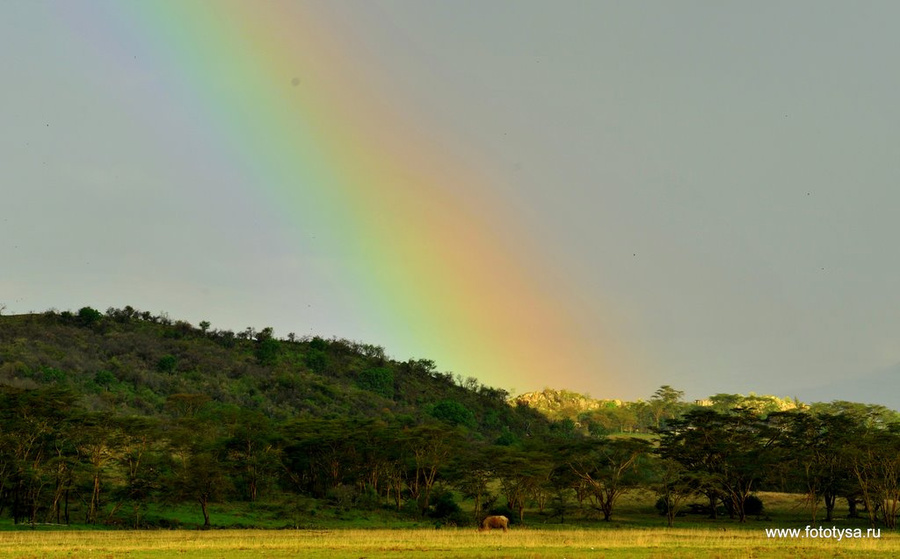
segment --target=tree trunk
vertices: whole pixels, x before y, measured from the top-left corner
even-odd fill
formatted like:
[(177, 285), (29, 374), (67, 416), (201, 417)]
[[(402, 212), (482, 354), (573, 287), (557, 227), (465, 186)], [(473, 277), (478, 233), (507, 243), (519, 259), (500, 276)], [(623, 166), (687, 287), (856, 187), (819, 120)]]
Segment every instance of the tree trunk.
[(203, 528), (206, 529), (210, 528), (210, 520), (208, 510), (208, 495), (203, 495), (197, 498), (201, 506), (204, 519), (204, 523)]
[(93, 478), (93, 489), (88, 514), (88, 524), (92, 524), (96, 522), (99, 506), (100, 484), (100, 475), (99, 471), (96, 471)]
[(857, 510), (858, 501), (854, 498), (847, 497), (848, 508), (849, 510), (848, 514), (848, 518), (859, 518), (858, 508)]
[(710, 509), (710, 518), (716, 521), (717, 517), (717, 506), (716, 508), (717, 501), (717, 497), (714, 494), (708, 495)]
[(833, 513), (837, 496), (832, 493), (826, 492), (824, 496), (824, 501), (826, 509), (826, 522), (831, 522), (833, 519)]

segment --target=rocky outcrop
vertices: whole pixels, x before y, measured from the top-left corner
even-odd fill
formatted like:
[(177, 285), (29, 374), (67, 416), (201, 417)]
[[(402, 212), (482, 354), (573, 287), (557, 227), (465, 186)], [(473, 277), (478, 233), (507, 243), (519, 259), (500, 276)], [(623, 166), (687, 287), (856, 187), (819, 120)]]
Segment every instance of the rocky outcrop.
[(526, 405), (542, 413), (552, 419), (576, 418), (580, 413), (609, 407), (617, 407), (621, 405), (621, 401), (615, 400), (606, 400), (594, 399), (587, 395), (564, 390), (557, 390), (546, 388), (541, 391), (522, 394), (510, 400), (513, 405)]

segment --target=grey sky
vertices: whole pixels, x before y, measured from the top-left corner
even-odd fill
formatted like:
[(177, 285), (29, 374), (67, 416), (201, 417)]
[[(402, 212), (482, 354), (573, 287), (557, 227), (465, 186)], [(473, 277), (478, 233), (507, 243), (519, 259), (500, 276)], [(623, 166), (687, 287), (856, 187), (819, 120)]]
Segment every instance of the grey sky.
[[(900, 46), (896, 28), (900, 5), (888, 2), (374, 2), (319, 4), (335, 32), (343, 32), (367, 61), (373, 87), (397, 102), (424, 133), (462, 163), (492, 178), (498, 195), (533, 233), (533, 255), (547, 267), (547, 278), (576, 288), (567, 298), (584, 308), (582, 327), (615, 348), (617, 363), (635, 377), (629, 393), (610, 394), (588, 374), (580, 386), (563, 386), (599, 397), (647, 397), (659, 384), (672, 384), (695, 398), (718, 392), (755, 392), (825, 399), (877, 397), (834, 382), (878, 372), (891, 375), (900, 360), (898, 221), (900, 202), (900, 75), (894, 69)], [(182, 140), (128, 132), (178, 115), (176, 98), (133, 98), (130, 87), (143, 76), (117, 74), (115, 56), (99, 57), (41, 3), (2, 3), (0, 7), (0, 116), (0, 300), (10, 313), (57, 307), (133, 304), (227, 327), (274, 325), (276, 330), (359, 336), (352, 316), (324, 278), (311, 277), (282, 256), (290, 250), (269, 207), (245, 194), (225, 173), (212, 186), (203, 156), (152, 158), (166, 142)], [(331, 298), (321, 315), (307, 305)], [(882, 394), (884, 403), (900, 407), (899, 396)]]

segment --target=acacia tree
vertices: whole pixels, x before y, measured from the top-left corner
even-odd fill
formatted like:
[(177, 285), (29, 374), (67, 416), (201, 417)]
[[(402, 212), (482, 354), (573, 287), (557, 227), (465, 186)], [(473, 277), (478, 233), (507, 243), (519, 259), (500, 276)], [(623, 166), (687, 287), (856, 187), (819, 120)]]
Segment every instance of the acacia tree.
[(482, 517), (482, 507), (486, 500), (490, 499), (489, 485), (494, 478), (494, 470), (496, 466), (495, 453), (491, 453), (488, 448), (483, 445), (475, 445), (462, 448), (456, 458), (452, 462), (448, 472), (448, 476), (452, 484), (461, 491), (464, 497), (474, 500), (473, 515), (476, 522)]
[(684, 501), (691, 496), (697, 493), (700, 483), (699, 477), (688, 471), (677, 461), (670, 459), (658, 459), (654, 465), (658, 477), (654, 485), (656, 492), (660, 497), (664, 505), (664, 513), (669, 527), (673, 527), (675, 519)]
[(684, 395), (683, 391), (677, 390), (668, 385), (664, 385), (655, 391), (649, 402), (649, 409), (656, 429), (660, 429), (663, 419), (673, 419), (678, 415)]
[(203, 528), (207, 530), (210, 526), (209, 504), (225, 495), (231, 488), (231, 480), (225, 468), (225, 452), (220, 443), (220, 435), (217, 424), (211, 416), (201, 418), (181, 419), (169, 433), (169, 455), (172, 463), (166, 485), (170, 498), (179, 501), (194, 501), (200, 505), (204, 520)]
[[(370, 494), (390, 499), (394, 489), (393, 474), (403, 470), (399, 468), (400, 456), (396, 443), (398, 439), (398, 429), (383, 422), (371, 420), (366, 422), (356, 429), (352, 436), (354, 446), (358, 457), (358, 461), (355, 477), (361, 495)], [(402, 491), (402, 477), (400, 477), (400, 493), (395, 496), (399, 510)]]
[(148, 418), (120, 418), (121, 435), (119, 448), (115, 458), (124, 478), (124, 483), (118, 490), (118, 502), (109, 516), (113, 516), (126, 502), (131, 505), (134, 529), (140, 528), (142, 513), (159, 490), (160, 463), (160, 435), (158, 422)]
[(534, 495), (536, 489), (541, 485), (547, 483), (554, 467), (548, 448), (533, 444), (524, 449), (505, 447), (498, 447), (493, 454), (494, 470), (494, 475), (500, 482), (500, 487), (509, 507), (517, 512), (521, 523), (524, 519), (524, 512), (528, 498)]
[(286, 474), (298, 489), (320, 498), (343, 483), (356, 464), (355, 453), (352, 442), (352, 423), (344, 420), (305, 419), (293, 421), (283, 427), (281, 431), (285, 446), (282, 450), (282, 462)]
[(771, 415), (770, 420), (780, 425), (783, 434), (778, 445), (779, 460), (789, 482), (807, 494), (811, 509), (812, 521), (816, 521), (820, 499), (825, 503), (825, 521), (832, 521), (833, 513), (838, 496), (852, 491), (856, 484), (850, 466), (851, 454), (847, 452), (852, 446), (860, 425), (851, 416), (826, 413), (814, 414), (804, 411), (790, 411)]
[(277, 471), (278, 461), (278, 450), (276, 444), (276, 437), (272, 428), (271, 421), (258, 411), (238, 409), (224, 414), (223, 421), (226, 433), (222, 442), (226, 458), (234, 477), (239, 485), (244, 497), (251, 502), (257, 500), (262, 485)]
[(0, 387), (0, 479), (0, 509), (8, 503), (15, 524), (24, 520), (35, 523), (47, 489), (50, 485), (59, 490), (62, 480), (61, 464), (56, 460), (68, 445), (61, 430), (76, 399), (71, 393), (60, 389), (25, 390), (8, 387)]
[(699, 491), (708, 497), (712, 518), (716, 517), (717, 500), (722, 499), (732, 517), (736, 514), (741, 522), (745, 521), (744, 505), (753, 488), (765, 477), (776, 455), (773, 451), (773, 446), (778, 436), (778, 431), (770, 429), (766, 421), (747, 410), (736, 409), (729, 413), (720, 413), (710, 409), (699, 409), (688, 413), (682, 419), (669, 422), (660, 432), (659, 454), (663, 457), (677, 461), (696, 478)]
[(890, 429), (880, 429), (867, 432), (857, 439), (852, 459), (853, 469), (859, 484), (871, 525), (875, 526), (880, 511), (882, 524), (888, 528), (896, 528), (898, 510), (900, 506), (900, 425), (895, 425)]
[[(64, 428), (59, 436), (53, 441), (52, 456), (48, 461), (48, 465), (54, 473), (54, 487), (52, 500), (47, 509), (45, 521), (60, 524), (64, 521), (69, 525), (69, 495), (75, 484), (75, 473), (78, 468), (78, 456), (71, 439), (68, 435), (68, 430)], [(0, 493), (2, 493), (2, 482), (0, 482)], [(0, 456), (0, 464), (4, 457)], [(0, 505), (0, 511), (2, 511), (2, 505)]]
[(115, 417), (108, 413), (88, 413), (78, 418), (74, 428), (75, 438), (75, 445), (81, 458), (81, 464), (85, 469), (89, 479), (90, 497), (85, 523), (92, 524), (97, 522), (101, 505), (101, 494), (103, 483), (103, 477), (108, 463), (114, 459), (117, 447), (119, 443), (120, 431)]
[(649, 458), (650, 444), (644, 440), (631, 438), (603, 440), (591, 439), (574, 443), (565, 450), (565, 461), (587, 490), (588, 497), (602, 514), (605, 521), (610, 521), (617, 500), (627, 491), (641, 485), (644, 481), (645, 468), (639, 467)]
[(436, 482), (439, 470), (448, 464), (453, 451), (458, 447), (458, 443), (461, 439), (461, 431), (441, 425), (423, 425), (406, 430), (401, 436), (401, 442), (411, 458), (413, 473), (407, 480), (407, 485), (412, 496), (418, 502), (420, 515), (423, 517), (429, 506), (430, 496)]

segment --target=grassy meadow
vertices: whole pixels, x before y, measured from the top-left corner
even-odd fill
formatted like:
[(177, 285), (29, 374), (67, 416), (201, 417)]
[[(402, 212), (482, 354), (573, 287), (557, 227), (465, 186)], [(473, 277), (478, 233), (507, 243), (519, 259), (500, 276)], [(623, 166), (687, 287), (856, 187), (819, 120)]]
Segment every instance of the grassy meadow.
[(50, 525), (14, 530), (7, 524), (0, 533), (0, 558), (183, 558), (281, 557), (374, 559), (404, 556), (427, 558), (460, 557), (464, 558), (497, 557), (522, 558), (682, 557), (689, 558), (800, 557), (804, 558), (859, 557), (900, 557), (900, 534), (882, 529), (879, 539), (767, 538), (765, 528), (790, 527), (804, 529), (806, 525), (845, 528), (868, 528), (865, 519), (847, 520), (845, 508), (837, 511), (835, 522), (813, 521), (801, 495), (761, 493), (766, 506), (765, 516), (740, 524), (727, 518), (714, 521), (693, 514), (678, 518), (675, 529), (666, 528), (664, 518), (653, 515), (647, 494), (626, 495), (613, 522), (573, 517), (564, 524), (532, 511), (526, 511), (526, 523), (512, 526), (509, 532), (478, 533), (473, 527), (435, 529), (430, 522), (380, 522), (377, 516), (326, 517), (320, 514), (316, 522), (304, 522), (304, 529), (228, 529), (249, 517), (235, 510), (218, 516), (217, 529), (145, 530), (72, 530)]
[(225, 558), (236, 557), (370, 559), (409, 556), (425, 558), (453, 557), (566, 558), (629, 557), (715, 557), (719, 558), (772, 557), (896, 557), (900, 552), (900, 539), (894, 533), (878, 539), (845, 540), (801, 539), (793, 540), (767, 539), (763, 530), (717, 530), (708, 528), (640, 529), (539, 529), (522, 527), (508, 532), (478, 533), (471, 529), (407, 530), (290, 530), (272, 531), (250, 530), (178, 531), (0, 532), (0, 557), (21, 558), (120, 558), (166, 558), (170, 557)]

